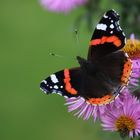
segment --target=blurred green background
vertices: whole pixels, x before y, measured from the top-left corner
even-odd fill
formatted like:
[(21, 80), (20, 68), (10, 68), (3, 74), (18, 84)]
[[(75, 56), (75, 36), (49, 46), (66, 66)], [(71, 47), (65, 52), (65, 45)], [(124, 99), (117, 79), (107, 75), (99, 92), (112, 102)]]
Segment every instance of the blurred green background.
[[(66, 67), (72, 67), (78, 65), (75, 59), (70, 59), (75, 57), (78, 53), (78, 47), (73, 29), (73, 22), (80, 13), (84, 11), (82, 8), (74, 10), (74, 11), (67, 15), (51, 13), (45, 10), (40, 6), (38, 1), (32, 0), (1, 0), (0, 3), (0, 61), (1, 68), (0, 73), (0, 82), (1, 86), (0, 91), (0, 140), (59, 140), (57, 139), (78, 140), (107, 140), (112, 138), (116, 140), (120, 139), (116, 133), (103, 132), (98, 122), (94, 123), (92, 119), (88, 121), (84, 121), (75, 117), (70, 113), (67, 112), (67, 107), (63, 105), (65, 102), (64, 98), (57, 95), (47, 96), (39, 89), (39, 83), (50, 74)], [(80, 26), (79, 39), (79, 45), (82, 56), (86, 56), (88, 47), (88, 42), (90, 38), (91, 34), (86, 28), (84, 23)], [(51, 57), (48, 52), (53, 52), (64, 56), (63, 58)]]

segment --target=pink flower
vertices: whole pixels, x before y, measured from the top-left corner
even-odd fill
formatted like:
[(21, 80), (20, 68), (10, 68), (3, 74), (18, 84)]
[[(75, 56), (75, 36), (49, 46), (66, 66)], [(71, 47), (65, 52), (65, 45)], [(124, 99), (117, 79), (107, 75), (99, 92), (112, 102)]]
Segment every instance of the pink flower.
[(131, 34), (130, 37), (131, 38), (127, 40), (126, 43), (125, 47), (123, 49), (124, 52), (126, 52), (132, 61), (132, 66), (133, 64), (132, 71), (132, 72), (128, 88), (129, 88), (132, 93), (136, 90), (137, 90), (140, 83), (140, 40), (136, 39), (134, 34)]
[(138, 100), (133, 96), (129, 94), (128, 96), (125, 94), (124, 93), (125, 98), (123, 98), (123, 105), (121, 107), (117, 108), (115, 106), (109, 109), (107, 109), (105, 114), (101, 117), (102, 125), (103, 129), (106, 130), (111, 131), (115, 131), (119, 132), (122, 137), (128, 136), (131, 137), (138, 136), (140, 133), (140, 104)]
[[(66, 105), (68, 105), (68, 110), (69, 112), (73, 111), (77, 112), (74, 114), (79, 117), (81, 117), (85, 120), (87, 120), (91, 117), (93, 117), (94, 121), (98, 118), (100, 119), (102, 115), (103, 116), (105, 114), (106, 110), (112, 110), (114, 107), (118, 109), (118, 108), (122, 108), (123, 104), (124, 106), (124, 101), (126, 101), (128, 100), (130, 104), (132, 104), (138, 102), (138, 100), (129, 93), (132, 93), (132, 95), (134, 91), (132, 90), (138, 88), (139, 84), (140, 74), (140, 58), (135, 58), (135, 60), (133, 56), (132, 63), (133, 65), (132, 70), (132, 74), (131, 74), (128, 86), (120, 93), (119, 98), (114, 98), (114, 102), (112, 103), (106, 104), (98, 105), (92, 104), (88, 102), (83, 98), (82, 97), (66, 99)], [(134, 57), (134, 54), (133, 55)]]
[(66, 13), (70, 11), (74, 8), (81, 5), (85, 4), (87, 1), (88, 0), (40, 0), (41, 5), (46, 9), (50, 10), (50, 11)]
[[(80, 97), (67, 98), (66, 100), (66, 104), (64, 104), (68, 106), (68, 112), (76, 111), (75, 112), (77, 113), (73, 114), (79, 118), (80, 117), (81, 117), (85, 120), (87, 120), (91, 117), (93, 117), (93, 118), (95, 122), (97, 118), (100, 119), (100, 117), (105, 113), (105, 109), (109, 106), (107, 104), (103, 105), (95, 105), (88, 102), (82, 97), (78, 96)], [(111, 103), (110, 103), (112, 107), (115, 106), (121, 106), (122, 104), (121, 100), (119, 98), (115, 99), (114, 97), (115, 100)]]
[(132, 59), (132, 64), (133, 64), (131, 77), (129, 85), (130, 89), (132, 86), (132, 88), (138, 86), (140, 77), (140, 59)]

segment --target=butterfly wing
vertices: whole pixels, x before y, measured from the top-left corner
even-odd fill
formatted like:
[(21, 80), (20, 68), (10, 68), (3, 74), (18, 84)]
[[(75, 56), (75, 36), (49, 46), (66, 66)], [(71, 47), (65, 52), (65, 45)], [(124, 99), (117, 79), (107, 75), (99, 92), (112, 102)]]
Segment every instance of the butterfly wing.
[(120, 92), (128, 83), (132, 68), (132, 63), (131, 61), (123, 51), (116, 51), (118, 52), (111, 53), (107, 55), (99, 59), (101, 60), (96, 61), (93, 63), (88, 63), (81, 59), (82, 60), (79, 60), (84, 62), (81, 62), (82, 66), (81, 67), (83, 72), (81, 81), (82, 81), (81, 85), (81, 89), (79, 92), (80, 96), (84, 97), (86, 100), (92, 104), (97, 104), (99, 105), (108, 103), (116, 97)]
[(81, 73), (81, 69), (79, 68), (75, 68), (71, 69), (65, 69), (55, 73), (51, 75), (40, 83), (40, 87), (44, 92), (48, 94), (55, 93), (59, 94), (67, 98), (68, 97), (75, 97), (79, 96), (79, 95), (78, 91), (80, 87), (80, 83), (82, 74)]
[(119, 15), (113, 10), (108, 10), (101, 19), (99, 23), (98, 23), (94, 32), (91, 39), (89, 49), (88, 56), (88, 60), (93, 61), (103, 56), (116, 51), (124, 47), (125, 43), (125, 36), (119, 24)]
[(100, 105), (108, 103), (113, 100), (118, 94), (123, 87), (128, 83), (131, 72), (132, 65), (130, 60), (125, 54), (123, 51), (118, 51), (105, 56), (95, 63), (87, 63), (85, 60), (81, 59), (81, 67), (70, 69), (65, 69), (55, 73), (51, 75), (47, 78), (41, 82), (40, 87), (46, 94), (49, 94), (56, 93), (65, 97), (65, 98), (78, 97), (82, 97), (88, 102), (95, 105)]

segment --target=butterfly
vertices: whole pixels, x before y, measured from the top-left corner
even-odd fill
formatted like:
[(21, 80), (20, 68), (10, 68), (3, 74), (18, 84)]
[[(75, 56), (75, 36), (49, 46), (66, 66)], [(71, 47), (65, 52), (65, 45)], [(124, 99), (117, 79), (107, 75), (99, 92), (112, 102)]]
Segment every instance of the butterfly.
[(89, 49), (87, 59), (77, 56), (77, 59), (80, 66), (70, 69), (66, 68), (53, 74), (52, 74), (40, 83), (40, 87), (46, 94), (50, 94), (55, 93), (63, 96), (66, 98), (72, 98), (83, 97), (84, 100), (90, 104), (95, 105), (103, 105), (109, 103), (115, 99), (123, 89), (123, 88), (127, 86), (129, 81), (132, 69), (132, 64), (131, 60), (128, 56), (122, 49), (125, 45), (125, 35), (121, 28), (119, 24), (119, 20), (120, 16), (115, 10), (109, 10), (104, 14), (94, 30), (93, 34), (89, 43)]

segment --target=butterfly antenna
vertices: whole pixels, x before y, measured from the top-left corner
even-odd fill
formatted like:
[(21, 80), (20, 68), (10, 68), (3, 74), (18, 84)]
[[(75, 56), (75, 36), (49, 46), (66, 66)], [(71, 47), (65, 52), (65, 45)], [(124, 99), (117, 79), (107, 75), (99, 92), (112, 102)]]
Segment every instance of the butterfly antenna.
[(49, 55), (58, 57), (62, 57), (64, 56), (60, 55), (50, 52)]
[(78, 29), (75, 29), (74, 31), (75, 33), (77, 45), (77, 52), (78, 56), (81, 56), (80, 45), (79, 41), (80, 42), (79, 40)]
[(74, 59), (76, 58), (71, 57), (67, 57), (62, 55), (56, 54), (52, 52), (50, 52), (49, 55), (52, 56), (62, 58)]

